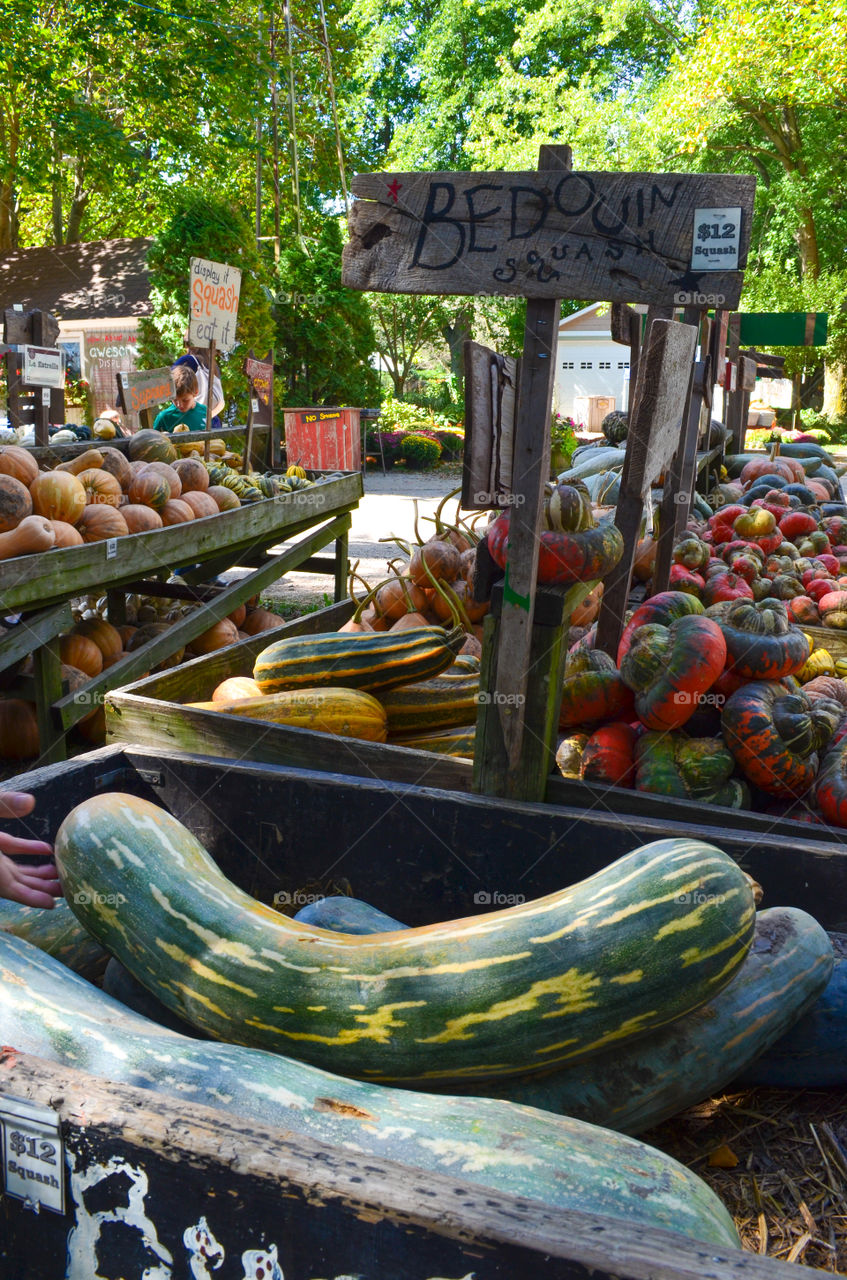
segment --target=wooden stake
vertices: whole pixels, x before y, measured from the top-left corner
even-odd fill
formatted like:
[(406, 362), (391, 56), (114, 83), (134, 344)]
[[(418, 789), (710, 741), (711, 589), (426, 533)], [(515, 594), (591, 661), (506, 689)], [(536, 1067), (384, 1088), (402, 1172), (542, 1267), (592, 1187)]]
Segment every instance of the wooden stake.
[[(560, 311), (560, 301), (528, 298), (516, 425), (512, 491), (514, 499), (511, 514), (508, 560), (506, 565), (496, 673), (498, 708), (510, 770), (509, 778), (517, 785), (524, 735), (526, 693), (532, 643), (532, 628), (539, 549), (538, 540), (545, 482), (548, 478), (550, 462), (550, 418)], [(540, 168), (570, 170), (573, 161), (570, 146), (540, 148), (539, 163)]]
[[(211, 429), (212, 409), (214, 390), (214, 376), (216, 353), (216, 340), (212, 338), (209, 349), (209, 365), (207, 395), (205, 432), (209, 433)], [(210, 458), (210, 440), (207, 435), (204, 444), (204, 457), (207, 462)]]

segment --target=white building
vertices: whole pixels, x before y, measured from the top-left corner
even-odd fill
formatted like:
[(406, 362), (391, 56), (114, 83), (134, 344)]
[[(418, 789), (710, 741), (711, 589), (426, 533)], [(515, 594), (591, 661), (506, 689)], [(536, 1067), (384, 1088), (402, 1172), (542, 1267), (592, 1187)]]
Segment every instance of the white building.
[(560, 320), (556, 380), (556, 408), (562, 415), (571, 417), (591, 431), (599, 431), (602, 418), (613, 409), (626, 409), (629, 402), (629, 348), (612, 341), (610, 326), (611, 307), (608, 302), (598, 302)]

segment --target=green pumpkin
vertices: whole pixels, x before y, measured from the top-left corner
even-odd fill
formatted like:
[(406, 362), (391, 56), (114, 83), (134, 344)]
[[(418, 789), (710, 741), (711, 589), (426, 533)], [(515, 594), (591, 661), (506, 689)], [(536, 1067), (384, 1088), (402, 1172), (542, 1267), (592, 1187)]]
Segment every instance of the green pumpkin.
[(544, 516), (547, 530), (565, 532), (576, 532), (595, 527), (590, 494), (584, 483), (577, 480), (570, 483), (548, 485), (544, 505)]
[(688, 738), (682, 733), (651, 732), (643, 734), (636, 745), (636, 789), (656, 794), (708, 803), (726, 803), (733, 790), (724, 788), (735, 768), (735, 760), (720, 738)]
[(611, 444), (616, 445), (626, 441), (628, 432), (628, 411), (613, 410), (604, 417), (601, 424), (601, 429), (606, 440)]

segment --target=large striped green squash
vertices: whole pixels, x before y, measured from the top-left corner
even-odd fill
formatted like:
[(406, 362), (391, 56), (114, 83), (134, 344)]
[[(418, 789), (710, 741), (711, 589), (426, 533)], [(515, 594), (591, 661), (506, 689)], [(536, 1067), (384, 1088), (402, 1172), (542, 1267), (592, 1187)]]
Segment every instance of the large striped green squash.
[(26, 943), (0, 935), (0, 1042), (38, 1057), (172, 1097), (217, 1108), (227, 1113), (372, 1157), (376, 1156), (545, 1204), (551, 1210), (602, 1214), (633, 1225), (671, 1230), (720, 1247), (737, 1249), (740, 1243), (731, 1219), (714, 1193), (693, 1172), (645, 1144), (584, 1123), (495, 1100), (431, 1095), (349, 1080), (279, 1056), (233, 1045), (202, 1042), (171, 1032), (130, 1011)]
[(56, 859), (67, 898), (86, 927), (145, 985), (176, 1013), (214, 1037), (287, 1053), (346, 1074), (381, 1080), (417, 1081), (495, 1078), (533, 1071), (575, 1060), (669, 1022), (700, 1005), (729, 981), (745, 957), (753, 936), (755, 908), (748, 878), (732, 860), (711, 845), (691, 840), (665, 840), (646, 845), (570, 889), (506, 910), (383, 936), (351, 937), (301, 925), (257, 902), (225, 878), (196, 838), (168, 813), (137, 797), (115, 793), (93, 797), (70, 812), (55, 838)]
[(422, 626), (397, 632), (336, 632), (287, 637), (272, 644), (257, 656), (253, 676), (263, 694), (309, 687), (335, 686), (359, 689), (369, 692), (391, 689), (402, 684), (424, 681), (437, 675), (452, 664), (466, 638), (460, 627), (449, 631), (437, 626)]
[(88, 932), (75, 917), (64, 898), (57, 898), (52, 909), (28, 907), (0, 898), (0, 932), (11, 934), (46, 952), (92, 982), (102, 977), (109, 959), (108, 953)]

